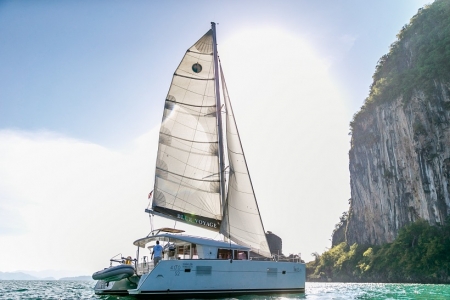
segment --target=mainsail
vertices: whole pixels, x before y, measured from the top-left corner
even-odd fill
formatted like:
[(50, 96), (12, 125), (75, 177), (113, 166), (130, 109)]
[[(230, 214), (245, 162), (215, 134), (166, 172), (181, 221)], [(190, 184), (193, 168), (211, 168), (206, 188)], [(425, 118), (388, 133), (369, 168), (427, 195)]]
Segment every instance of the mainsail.
[(237, 128), (222, 70), (220, 74), (226, 113), (226, 146), (228, 154), (229, 169), (228, 192), (223, 188), (225, 181), (223, 162), (223, 152), (221, 133), (220, 93), (216, 93), (219, 86), (218, 79), (217, 60), (215, 60), (215, 25), (187, 51), (175, 73), (166, 99), (159, 139), (159, 143), (156, 166), (154, 193), (152, 208), (149, 212), (213, 230), (218, 231), (235, 242), (249, 247), (255, 252), (264, 256), (271, 256)]
[(220, 183), (219, 177), (217, 119), (216, 114), (216, 102), (214, 82), (213, 45), (213, 33), (211, 29), (188, 50), (174, 73), (171, 85), (166, 99), (160, 132), (155, 177), (154, 195), (152, 206), (154, 211), (191, 223), (205, 226), (210, 229), (219, 230), (221, 218)]

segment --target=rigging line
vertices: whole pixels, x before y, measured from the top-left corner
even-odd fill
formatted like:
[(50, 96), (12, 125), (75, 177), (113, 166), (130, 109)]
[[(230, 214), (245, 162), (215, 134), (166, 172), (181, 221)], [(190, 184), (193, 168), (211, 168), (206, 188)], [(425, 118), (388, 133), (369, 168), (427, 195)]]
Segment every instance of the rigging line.
[[(203, 179), (213, 176), (219, 175), (221, 173), (219, 172), (217, 173), (215, 173), (208, 176), (201, 178)], [(224, 171), (230, 167), (228, 166), (222, 171), (226, 172)]]

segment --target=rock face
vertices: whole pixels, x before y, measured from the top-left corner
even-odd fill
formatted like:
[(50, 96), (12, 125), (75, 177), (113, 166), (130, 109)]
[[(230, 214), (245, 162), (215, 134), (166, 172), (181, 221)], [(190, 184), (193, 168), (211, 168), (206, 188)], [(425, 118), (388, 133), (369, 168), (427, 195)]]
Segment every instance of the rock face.
[(349, 153), (351, 182), (351, 206), (346, 232), (347, 243), (370, 244), (380, 244), (394, 240), (400, 228), (420, 218), (427, 220), (432, 224), (443, 223), (450, 212), (450, 113), (450, 84), (436, 84), (434, 101), (430, 101), (422, 92), (416, 92), (405, 105), (400, 97), (395, 101), (377, 106), (372, 113), (361, 121), (353, 132), (351, 149)]
[(400, 228), (418, 219), (425, 219), (431, 224), (443, 224), (450, 214), (450, 0), (436, 0), (431, 4), (420, 10), (411, 20), (410, 24), (404, 26), (397, 36), (398, 40), (391, 45), (389, 53), (383, 56), (378, 63), (374, 74), (369, 96), (350, 124), (352, 132), (351, 148), (349, 152), (351, 193), (350, 208), (346, 222), (342, 222), (335, 230), (332, 243), (336, 245), (341, 242), (378, 245), (394, 241)]

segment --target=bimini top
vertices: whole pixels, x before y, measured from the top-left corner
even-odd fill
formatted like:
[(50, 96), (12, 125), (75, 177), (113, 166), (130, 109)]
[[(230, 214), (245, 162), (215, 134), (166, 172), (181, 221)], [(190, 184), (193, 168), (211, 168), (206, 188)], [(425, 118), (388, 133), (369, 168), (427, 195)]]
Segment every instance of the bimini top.
[(225, 249), (229, 249), (245, 251), (249, 251), (251, 248), (243, 246), (237, 244), (214, 240), (212, 239), (200, 237), (185, 235), (166, 233), (161, 233), (136, 240), (133, 244), (139, 247), (144, 248), (147, 243), (158, 240), (161, 241), (167, 241), (174, 242), (181, 241), (190, 243), (200, 245), (215, 247)]

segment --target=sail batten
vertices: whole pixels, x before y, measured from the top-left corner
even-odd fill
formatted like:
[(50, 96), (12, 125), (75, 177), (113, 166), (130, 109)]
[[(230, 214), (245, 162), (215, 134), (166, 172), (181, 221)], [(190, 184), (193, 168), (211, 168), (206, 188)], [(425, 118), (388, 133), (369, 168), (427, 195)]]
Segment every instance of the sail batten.
[[(180, 174), (177, 174), (173, 172), (171, 172), (167, 170), (162, 169), (157, 167), (156, 169), (159, 170), (169, 173), (173, 175), (188, 179), (192, 180), (208, 182), (217, 182), (220, 180), (210, 180), (198, 179), (190, 177), (185, 176)], [(212, 173), (211, 175), (213, 175)]]
[(216, 105), (195, 105), (183, 103), (167, 99), (166, 98), (166, 102), (172, 103), (183, 106), (198, 107), (206, 108), (209, 107), (214, 107), (215, 109)]
[(194, 77), (183, 75), (182, 75), (175, 73), (174, 76), (177, 76), (186, 78), (194, 80), (214, 80), (214, 78), (200, 78)]
[(202, 144), (217, 144), (217, 141), (206, 141), (204, 142), (200, 141), (190, 140), (179, 137), (172, 135), (171, 135), (164, 133), (160, 133), (161, 135), (165, 135), (167, 137), (174, 138), (178, 140), (188, 142)]

